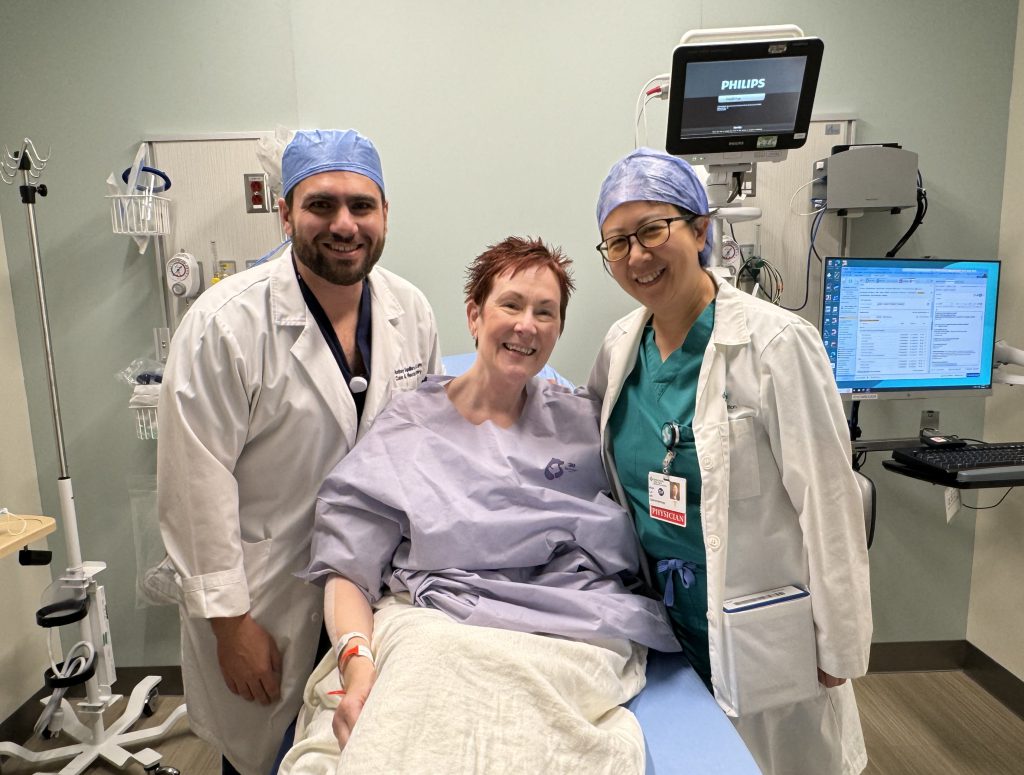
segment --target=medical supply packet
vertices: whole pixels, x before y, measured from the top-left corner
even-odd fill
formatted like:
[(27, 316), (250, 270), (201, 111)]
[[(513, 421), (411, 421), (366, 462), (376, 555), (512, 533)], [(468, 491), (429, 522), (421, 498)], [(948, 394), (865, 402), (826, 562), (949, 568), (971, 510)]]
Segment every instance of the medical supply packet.
[(738, 716), (750, 715), (774, 707), (805, 701), (818, 693), (816, 650), (810, 593), (793, 585), (725, 600), (723, 604), (723, 651), (724, 679), (718, 687), (722, 697)]

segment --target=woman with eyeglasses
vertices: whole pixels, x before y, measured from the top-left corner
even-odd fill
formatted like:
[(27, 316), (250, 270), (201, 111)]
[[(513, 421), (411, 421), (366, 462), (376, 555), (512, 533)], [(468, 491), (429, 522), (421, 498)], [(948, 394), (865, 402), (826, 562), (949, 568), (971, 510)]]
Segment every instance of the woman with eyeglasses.
[(852, 473), (845, 416), (817, 330), (794, 314), (740, 292), (705, 269), (711, 252), (712, 228), (706, 193), (691, 167), (681, 159), (641, 147), (615, 164), (602, 185), (596, 212), (602, 240), (597, 247), (612, 278), (642, 306), (613, 325), (604, 340), (587, 387), (603, 400), (601, 428), (605, 462), (619, 499), (632, 513), (649, 564), (651, 583), (666, 604), (685, 655), (729, 715), (764, 773), (860, 773), (868, 762), (850, 679), (866, 673), (871, 633), (867, 551), (859, 489)]

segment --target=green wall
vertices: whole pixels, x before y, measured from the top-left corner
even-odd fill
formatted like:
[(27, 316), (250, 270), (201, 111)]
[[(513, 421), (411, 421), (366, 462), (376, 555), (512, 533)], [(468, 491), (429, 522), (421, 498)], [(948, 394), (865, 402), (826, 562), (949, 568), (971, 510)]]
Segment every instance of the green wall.
[[(176, 616), (171, 609), (134, 609), (135, 569), (127, 481), (155, 469), (155, 447), (134, 439), (125, 389), (112, 374), (149, 350), (159, 311), (151, 254), (140, 257), (126, 239), (110, 234), (104, 180), (128, 165), (139, 140), (150, 135), (242, 131), (287, 126), (356, 126), (374, 138), (382, 151), (391, 207), (385, 264), (421, 286), (436, 307), (445, 352), (470, 350), (460, 290), (464, 265), (484, 247), (512, 233), (537, 235), (562, 245), (577, 261), (577, 294), (553, 365), (582, 382), (603, 332), (632, 305), (600, 268), (593, 211), (597, 188), (609, 165), (632, 147), (632, 112), (638, 90), (648, 77), (667, 71), (678, 36), (691, 28), (793, 22), (826, 41), (826, 54), (815, 110), (854, 114), (861, 142), (897, 140), (918, 153), (932, 203), (927, 222), (906, 252), (979, 257), (996, 254), (1017, 1), (809, 2), (610, 2), (606, 0), (348, 3), (313, 0), (231, 2), (87, 0), (76, 2), (6, 0), (0, 7), (2, 91), (0, 141), (14, 146), (26, 134), (54, 151), (45, 180), (52, 193), (37, 207), (68, 449), (86, 558), (105, 561), (116, 657), (122, 665), (156, 665), (177, 661)], [(974, 523), (967, 513), (946, 527), (939, 490), (885, 473), (871, 463), (880, 491), (879, 528), (872, 556), (877, 641), (948, 639), (965, 637)], [(56, 514), (55, 463), (23, 214), (16, 192), (0, 189), (0, 199), (45, 513)], [(895, 402), (862, 410), (866, 436), (915, 433), (921, 407), (941, 408), (944, 428), (967, 435), (982, 433), (983, 401)], [(900, 219), (874, 216), (854, 224), (854, 253), (884, 253), (906, 226)], [(663, 105), (651, 111), (652, 145), (663, 135)]]

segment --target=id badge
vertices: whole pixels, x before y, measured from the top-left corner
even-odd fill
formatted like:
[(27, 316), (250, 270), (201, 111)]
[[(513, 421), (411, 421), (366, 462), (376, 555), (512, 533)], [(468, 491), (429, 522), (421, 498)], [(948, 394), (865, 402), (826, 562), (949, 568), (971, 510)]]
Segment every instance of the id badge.
[(652, 519), (670, 523), (682, 527), (686, 527), (686, 479), (658, 472), (650, 472), (648, 476), (650, 515)]

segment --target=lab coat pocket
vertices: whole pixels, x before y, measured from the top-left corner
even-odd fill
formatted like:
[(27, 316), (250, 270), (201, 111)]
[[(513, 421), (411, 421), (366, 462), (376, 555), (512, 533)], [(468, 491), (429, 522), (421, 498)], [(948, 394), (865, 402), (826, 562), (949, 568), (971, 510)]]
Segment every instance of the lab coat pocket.
[(243, 563), (247, 585), (251, 599), (255, 602), (259, 591), (263, 584), (267, 571), (273, 539), (268, 538), (258, 542), (252, 542), (242, 541)]
[(729, 416), (729, 497), (731, 501), (754, 497), (760, 495), (759, 467), (753, 419), (752, 415), (737, 414)]
[(746, 716), (775, 707), (797, 703), (813, 698), (818, 692), (816, 648), (810, 598), (809, 593), (796, 587), (788, 586), (725, 601), (723, 605), (723, 660), (724, 674), (718, 684), (719, 694), (731, 709), (730, 715)]

